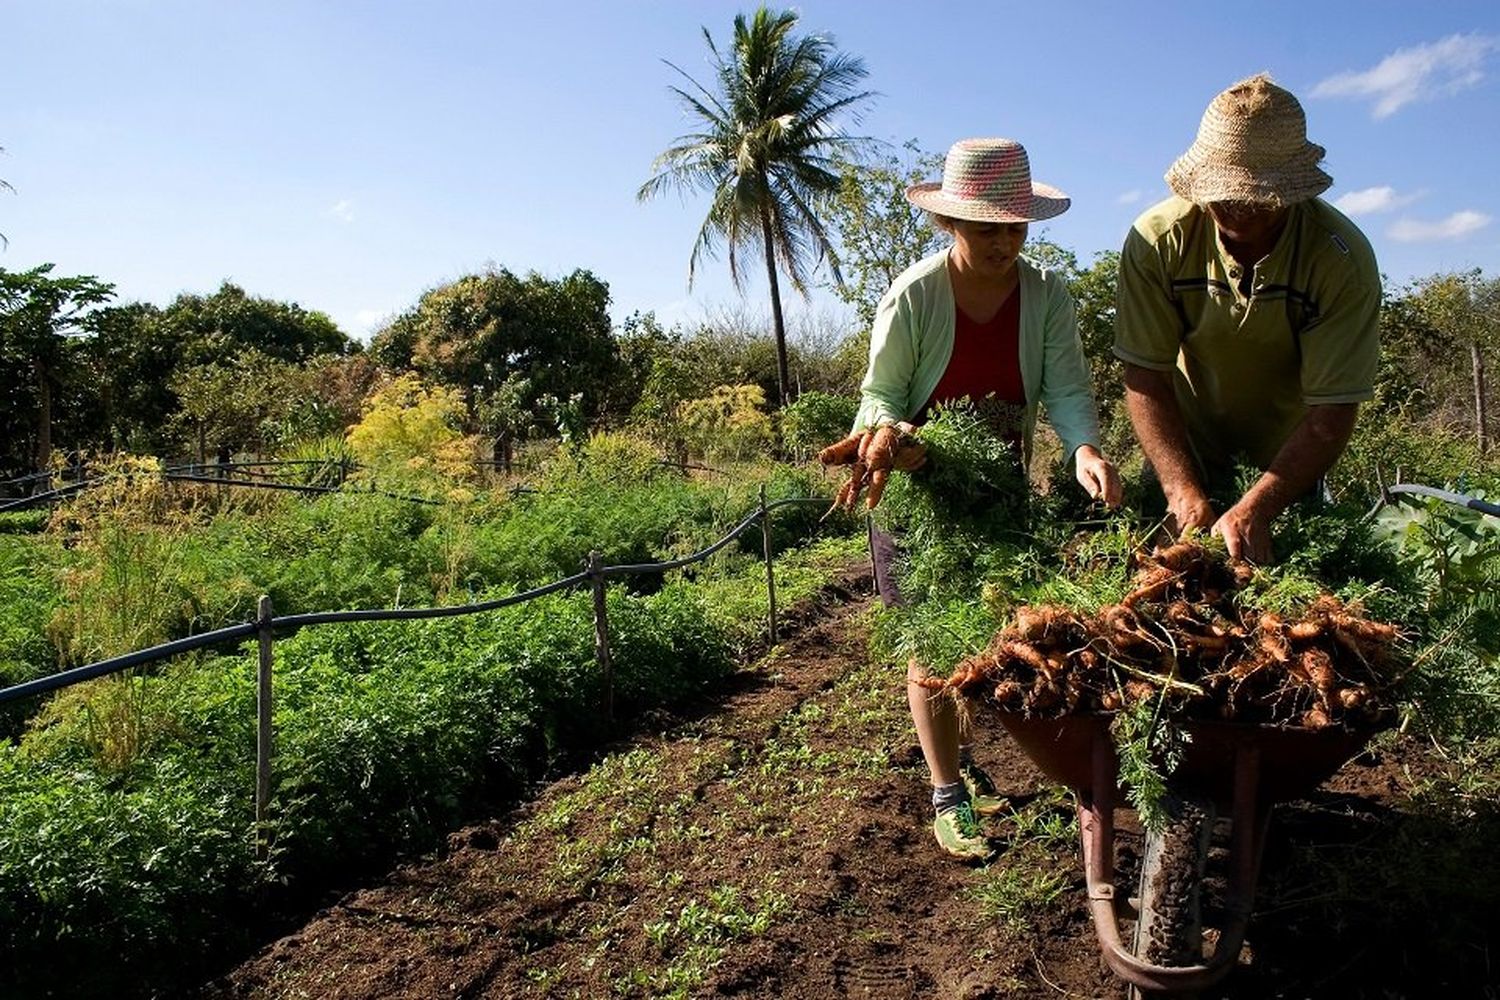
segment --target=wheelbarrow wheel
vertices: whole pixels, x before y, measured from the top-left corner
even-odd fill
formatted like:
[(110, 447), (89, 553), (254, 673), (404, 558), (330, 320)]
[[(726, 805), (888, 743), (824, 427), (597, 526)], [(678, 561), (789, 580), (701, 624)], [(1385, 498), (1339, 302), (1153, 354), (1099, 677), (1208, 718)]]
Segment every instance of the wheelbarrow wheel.
[[(1138, 890), (1138, 919), (1136, 923), (1133, 950), (1137, 958), (1152, 964), (1170, 967), (1196, 966), (1203, 961), (1201, 890), (1214, 822), (1214, 808), (1212, 802), (1169, 791), (1162, 804), (1166, 819), (1160, 831), (1146, 833)], [(1145, 993), (1132, 986), (1131, 998), (1165, 996), (1159, 993)], [(1189, 994), (1171, 994), (1183, 998)]]

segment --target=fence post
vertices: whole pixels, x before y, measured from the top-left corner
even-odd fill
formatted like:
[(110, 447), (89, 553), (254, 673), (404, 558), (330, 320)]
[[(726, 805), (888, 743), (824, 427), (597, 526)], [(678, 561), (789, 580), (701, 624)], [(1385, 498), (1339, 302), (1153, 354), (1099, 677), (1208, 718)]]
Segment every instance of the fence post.
[(257, 695), (257, 746), (255, 812), (255, 851), (257, 860), (265, 860), (268, 854), (267, 831), (267, 817), (271, 788), (272, 734), (272, 686), (273, 638), (271, 625), (273, 617), (272, 601), (267, 594), (259, 598), (257, 613), (259, 648), (259, 661)]
[(766, 487), (763, 483), (759, 489), (760, 507), (760, 515), (767, 584), (769, 613), (768, 617), (770, 642), (774, 644), (777, 640), (777, 611), (772, 552), (772, 540), (770, 514), (767, 504)]
[(1488, 449), (1485, 374), (1483, 359), (1477, 342), (1472, 342), (1471, 347), (1471, 359), (1475, 404), (1475, 416), (1477, 447), (1482, 456)]
[(614, 722), (614, 700), (612, 664), (609, 646), (609, 635), (606, 600), (606, 579), (603, 574), (602, 556), (598, 550), (591, 550), (588, 557), (588, 572), (590, 576), (593, 599), (595, 634), (595, 648), (596, 658), (604, 679), (606, 696), (606, 717), (609, 722)]

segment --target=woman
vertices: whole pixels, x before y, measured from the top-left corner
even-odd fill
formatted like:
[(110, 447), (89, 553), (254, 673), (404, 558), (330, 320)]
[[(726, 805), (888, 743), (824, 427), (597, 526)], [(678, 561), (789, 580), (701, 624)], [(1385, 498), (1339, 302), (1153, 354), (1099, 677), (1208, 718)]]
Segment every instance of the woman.
[[(1030, 222), (1060, 215), (1071, 201), (1055, 188), (1032, 182), (1025, 148), (1010, 139), (965, 139), (947, 151), (942, 182), (915, 185), (906, 192), (907, 200), (931, 214), (935, 224), (953, 237), (952, 246), (915, 264), (896, 279), (878, 307), (855, 430), (920, 422), (934, 405), (967, 396), (998, 432), (1017, 442), (1023, 462), (1029, 457), (1038, 404), (1046, 405), (1049, 420), (1074, 464), (1076, 479), (1089, 495), (1115, 507), (1122, 491), (1115, 467), (1098, 451), (1098, 420), (1070, 294), (1060, 276), (1037, 269), (1020, 257)], [(986, 777), (967, 758), (953, 701), (917, 684), (925, 669), (914, 661), (908, 668), (908, 699), (933, 786), (934, 834), (943, 850), (962, 858), (983, 858), (991, 852), (974, 816), (1001, 808)], [(895, 551), (891, 538), (871, 531), (878, 589), (887, 605), (900, 599), (889, 575)], [(895, 468), (906, 467), (897, 454)]]

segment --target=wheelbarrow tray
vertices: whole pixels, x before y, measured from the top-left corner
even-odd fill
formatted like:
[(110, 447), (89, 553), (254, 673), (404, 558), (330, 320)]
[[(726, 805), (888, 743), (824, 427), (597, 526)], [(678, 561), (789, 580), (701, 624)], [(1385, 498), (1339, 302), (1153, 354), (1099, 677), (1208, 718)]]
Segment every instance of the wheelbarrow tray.
[[(1232, 807), (1237, 756), (1254, 747), (1260, 759), (1256, 798), (1261, 805), (1303, 797), (1325, 781), (1362, 748), (1372, 735), (1371, 730), (1353, 731), (1338, 727), (1315, 730), (1268, 725), (1204, 720), (1181, 723), (1189, 738), (1182, 761), (1171, 777), (1173, 784), (1192, 794), (1213, 800), (1222, 810)], [(1098, 713), (1075, 714), (1056, 718), (1027, 718), (1019, 714), (1002, 711), (996, 714), (1018, 744), (1048, 777), (1092, 799), (1098, 773), (1095, 757), (1101, 740), (1113, 755), (1113, 745), (1108, 731), (1113, 715)], [(1116, 786), (1109, 798), (1116, 800), (1120, 792)]]
[(1208, 799), (1232, 818), (1224, 924), (1212, 955), (1201, 964), (1179, 967), (1160, 966), (1141, 960), (1122, 944), (1118, 918), (1135, 913), (1129, 900), (1117, 897), (1114, 881), (1114, 811), (1120, 799), (1117, 756), (1109, 732), (1111, 715), (1094, 713), (1039, 720), (1001, 711), (998, 716), (1019, 745), (1048, 777), (1076, 791), (1090, 912), (1103, 957), (1113, 972), (1142, 989), (1175, 992), (1203, 990), (1224, 977), (1238, 958), (1250, 917), (1263, 847), (1274, 803), (1306, 795), (1323, 782), (1366, 743), (1374, 731), (1351, 731), (1333, 727), (1317, 731), (1241, 723), (1193, 721), (1182, 724), (1191, 738), (1181, 763), (1170, 779), (1177, 790)]

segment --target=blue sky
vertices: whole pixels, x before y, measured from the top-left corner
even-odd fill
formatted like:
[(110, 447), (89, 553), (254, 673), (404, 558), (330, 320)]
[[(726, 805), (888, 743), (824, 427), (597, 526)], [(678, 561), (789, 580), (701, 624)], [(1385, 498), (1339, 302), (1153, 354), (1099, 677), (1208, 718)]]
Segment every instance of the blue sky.
[[(0, 191), (0, 266), (15, 271), (54, 261), (60, 274), (92, 274), (116, 284), (120, 299), (165, 303), (180, 292), (209, 292), (229, 278), (252, 292), (324, 311), (358, 337), (433, 286), (491, 264), (554, 276), (585, 267), (610, 284), (616, 320), (645, 309), (672, 323), (740, 306), (723, 261), (709, 261), (689, 295), (686, 262), (707, 202), (667, 196), (642, 205), (634, 199), (656, 153), (691, 127), (666, 89), (675, 79), (664, 58), (707, 81), (704, 27), (722, 41), (741, 5), (715, 2), (214, 2), (210, 0), (0, 0), (0, 175), (15, 191)], [(876, 97), (854, 131), (939, 152), (962, 136), (1009, 135), (1028, 146), (1036, 179), (1061, 187), (1074, 199), (1069, 213), (1034, 230), (1089, 258), (1119, 244), (1134, 215), (1165, 191), (1161, 173), (1191, 141), (1206, 103), (1232, 81), (1265, 69), (1304, 100), (1311, 139), (1327, 147), (1333, 199), (1369, 234), (1384, 272), (1396, 281), (1472, 266), (1500, 273), (1500, 3), (1487, 2), (1033, 3), (797, 3), (803, 26), (864, 59)], [(843, 317), (827, 295), (787, 302), (796, 322), (837, 324)], [(764, 278), (752, 267), (743, 310), (766, 316)]]

